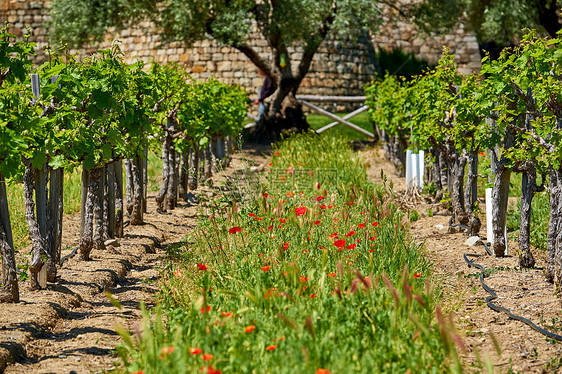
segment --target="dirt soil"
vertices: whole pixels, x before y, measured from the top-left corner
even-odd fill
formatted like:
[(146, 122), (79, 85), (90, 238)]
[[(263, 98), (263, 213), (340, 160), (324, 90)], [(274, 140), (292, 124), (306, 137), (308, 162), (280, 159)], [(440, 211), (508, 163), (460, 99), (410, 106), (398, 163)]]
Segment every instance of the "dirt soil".
[[(0, 304), (0, 373), (99, 373), (112, 370), (118, 361), (115, 349), (121, 338), (114, 330), (119, 323), (129, 329), (142, 318), (139, 304), (143, 303), (149, 308), (154, 305), (161, 269), (165, 261), (165, 249), (182, 241), (195, 227), (198, 215), (205, 213), (204, 202), (222, 197), (222, 191), (227, 183), (238, 188), (245, 188), (239, 181), (265, 167), (270, 147), (255, 147), (235, 154), (230, 166), (213, 177), (213, 187), (197, 189), (200, 204), (180, 203), (179, 207), (167, 213), (156, 213), (154, 194), (149, 195), (145, 224), (141, 226), (127, 226), (119, 247), (109, 247), (104, 251), (92, 251), (92, 261), (79, 261), (76, 256), (65, 262), (59, 271), (60, 279), (55, 283), (49, 283), (46, 290), (31, 291), (27, 282), (20, 282), (21, 303), (17, 304)], [(63, 229), (63, 248), (72, 248), (78, 244), (79, 215), (64, 216)], [(104, 294), (107, 290), (123, 305), (121, 310), (112, 305)], [(62, 255), (68, 254), (71, 250), (65, 250)]]
[[(127, 226), (119, 247), (93, 253), (93, 261), (83, 263), (74, 258), (66, 262), (60, 271), (60, 280), (42, 291), (30, 291), (25, 281), (21, 283), (22, 303), (15, 305), (1, 304), (0, 309), (0, 373), (5, 369), (7, 373), (98, 373), (113, 369), (119, 360), (114, 350), (120, 339), (114, 328), (119, 323), (128, 328), (140, 321), (140, 302), (151, 308), (154, 302), (166, 248), (183, 240), (195, 226), (198, 214), (206, 214), (202, 203), (194, 205), (182, 204), (172, 212), (157, 215), (154, 203), (154, 196), (150, 196), (145, 226)], [(467, 372), (492, 372), (556, 373), (562, 360), (562, 344), (547, 339), (527, 326), (487, 307), (484, 300), (488, 295), (479, 284), (476, 269), (467, 267), (462, 256), (465, 252), (486, 254), (483, 245), (467, 246), (465, 233), (448, 231), (450, 216), (428, 215), (428, 210), (436, 211), (436, 205), (429, 204), (421, 197), (405, 197), (405, 179), (397, 177), (394, 167), (385, 161), (380, 150), (369, 148), (360, 151), (369, 164), (368, 175), (373, 181), (381, 183), (381, 168), (388, 182), (392, 181), (396, 194), (404, 209), (415, 209), (421, 214), (420, 219), (409, 224), (417, 242), (424, 242), (428, 255), (435, 263), (435, 278), (442, 286), (444, 294), (443, 308), (453, 316), (457, 328), (467, 347), (460, 355)], [(484, 256), (476, 261), (490, 271), (485, 281), (499, 296), (497, 303), (556, 333), (562, 328), (561, 303), (552, 284), (546, 282), (543, 274), (545, 255), (541, 252), (534, 252), (537, 263), (536, 269), (520, 270), (516, 253), (517, 243), (509, 242), (510, 256), (503, 258)], [(241, 194), (250, 179), (267, 166), (269, 147), (248, 149), (235, 155), (231, 166), (214, 177), (214, 187), (201, 189), (198, 193), (201, 201), (224, 198), (225, 185), (236, 186)], [(78, 242), (79, 217), (67, 215), (64, 220), (64, 247), (74, 247)], [(122, 311), (113, 306), (105, 296), (106, 289), (124, 305)]]
[[(457, 328), (465, 342), (467, 350), (459, 352), (467, 372), (479, 371), (501, 373), (517, 372), (526, 373), (552, 373), (562, 371), (562, 343), (548, 339), (522, 322), (508, 318), (506, 314), (494, 311), (488, 307), (484, 300), (489, 294), (481, 287), (478, 277), (479, 269), (469, 268), (463, 258), (463, 253), (487, 254), (482, 244), (471, 246), (465, 244), (467, 239), (464, 232), (449, 231), (450, 216), (437, 215), (429, 216), (428, 211), (436, 212), (436, 205), (428, 203), (424, 198), (405, 195), (405, 179), (397, 176), (394, 167), (385, 160), (380, 149), (369, 149), (362, 153), (369, 163), (368, 173), (370, 178), (381, 183), (381, 168), (388, 180), (393, 182), (396, 195), (405, 210), (414, 209), (421, 215), (420, 219), (410, 224), (411, 232), (418, 242), (423, 242), (429, 256), (435, 264), (436, 281), (442, 285), (444, 295), (443, 308), (452, 314)], [(556, 296), (554, 286), (545, 280), (544, 273), (546, 254), (540, 251), (532, 251), (538, 265), (532, 269), (523, 269), (519, 267), (517, 242), (509, 241), (508, 246), (509, 256), (502, 258), (484, 256), (474, 261), (492, 273), (486, 276), (485, 281), (499, 296), (494, 302), (510, 310), (515, 314), (527, 318), (537, 325), (555, 333), (562, 333), (562, 306), (560, 298)], [(481, 238), (485, 243), (486, 221), (482, 214)], [(484, 212), (485, 205), (483, 200), (480, 204), (480, 211)]]

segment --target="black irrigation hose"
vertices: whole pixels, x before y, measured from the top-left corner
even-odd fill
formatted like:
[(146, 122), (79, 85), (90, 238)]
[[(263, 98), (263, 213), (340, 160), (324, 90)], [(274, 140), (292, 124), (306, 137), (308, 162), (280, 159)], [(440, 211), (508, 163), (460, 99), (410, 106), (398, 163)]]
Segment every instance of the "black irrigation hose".
[[(509, 318), (522, 322), (526, 324), (536, 331), (554, 340), (562, 341), (562, 335), (555, 334), (544, 329), (536, 325), (528, 319), (518, 315), (513, 314), (510, 310), (493, 303), (491, 302), (497, 298), (497, 294), (484, 282), (484, 274), (485, 270), (483, 266), (468, 259), (470, 257), (478, 258), (483, 256), (483, 255), (471, 253), (464, 253), (463, 257), (469, 267), (477, 267), (480, 271), (479, 279), (482, 286), (490, 295), (485, 300), (488, 306), (493, 310), (506, 313)], [(466, 225), (456, 224), (451, 227), (462, 227), (467, 229), (467, 235), (468, 237), (470, 228)], [(487, 243), (483, 243), (488, 255), (492, 255), (492, 251), (488, 247)]]

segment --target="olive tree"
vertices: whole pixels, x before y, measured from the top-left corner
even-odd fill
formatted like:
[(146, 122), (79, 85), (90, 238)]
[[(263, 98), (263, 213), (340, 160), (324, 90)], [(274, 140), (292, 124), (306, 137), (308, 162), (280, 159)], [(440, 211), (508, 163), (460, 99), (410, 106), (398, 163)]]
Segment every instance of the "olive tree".
[[(256, 132), (264, 134), (278, 134), (287, 129), (304, 130), (308, 127), (300, 105), (294, 97), (308, 72), (317, 49), (328, 35), (355, 36), (370, 29), (375, 30), (383, 20), (382, 6), (396, 9), (393, 13), (405, 17), (420, 10), (411, 4), (406, 6), (391, 0), (366, 1), (362, 0), (189, 0), (110, 0), (106, 1), (88, 0), (54, 0), (52, 4), (51, 20), (53, 42), (61, 41), (75, 45), (101, 40), (108, 30), (120, 30), (142, 21), (151, 21), (163, 42), (184, 42), (187, 46), (200, 39), (211, 38), (222, 44), (230, 46), (241, 52), (257, 67), (273, 80), (277, 88), (269, 100), (267, 109), (258, 124)], [(251, 38), (252, 33), (257, 31), (265, 39), (271, 58), (266, 58), (256, 51), (255, 38)]]

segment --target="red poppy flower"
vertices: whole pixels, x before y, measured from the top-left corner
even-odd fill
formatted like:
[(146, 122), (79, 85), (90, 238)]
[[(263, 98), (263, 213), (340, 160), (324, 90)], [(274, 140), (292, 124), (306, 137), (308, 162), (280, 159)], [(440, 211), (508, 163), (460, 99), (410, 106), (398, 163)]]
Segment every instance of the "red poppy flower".
[(144, 371), (142, 370), (140, 370), (133, 373), (134, 374), (144, 374)]
[(372, 222), (372, 224), (371, 222), (372, 226), (377, 227), (378, 226), (378, 222)]
[(282, 223), (286, 223), (286, 219), (281, 218), (280, 220), (279, 218), (279, 222)]
[(271, 225), (270, 226), (269, 225), (267, 229), (269, 230), (267, 231), (272, 231), (273, 230), (273, 226)]
[(322, 205), (320, 205), (320, 209), (325, 209), (328, 207), (324, 204)]
[(330, 374), (330, 370), (325, 369), (321, 368), (319, 368), (316, 370), (316, 374)]
[(176, 270), (175, 270), (173, 274), (177, 277), (181, 275), (181, 269), (179, 268)]
[(335, 277), (336, 275), (336, 273), (334, 272), (327, 274), (327, 277)]
[(331, 239), (337, 239), (338, 237), (338, 233), (336, 232), (329, 235), (330, 240)]
[(201, 271), (203, 271), (207, 270), (207, 266), (204, 264), (197, 264), (197, 268)]
[(249, 217), (253, 217), (257, 214), (253, 213), (249, 213), (248, 215)]
[(268, 351), (272, 351), (276, 349), (277, 347), (277, 345), (270, 345), (266, 347), (267, 352)]
[(204, 353), (203, 355), (202, 353), (202, 359), (205, 361), (211, 361), (213, 359), (213, 355), (208, 353)]
[(316, 202), (317, 200), (318, 202), (323, 200), (326, 198), (323, 196), (317, 196), (316, 198)]
[(286, 250), (288, 249), (290, 242), (285, 243), (283, 245), (283, 249)]
[(347, 242), (343, 239), (339, 239), (341, 240), (337, 240), (333, 243), (334, 245), (335, 246), (340, 249), (344, 247), (346, 243)]
[(275, 152), (275, 154), (273, 155), (278, 156), (279, 154), (279, 152)]
[(356, 232), (355, 231), (351, 231), (344, 236), (348, 237), (356, 234)]
[(350, 249), (355, 249), (357, 245), (356, 244), (352, 244), (350, 245), (349, 245), (345, 248)]
[(420, 273), (415, 273), (413, 277), (413, 279), (417, 279), (417, 278), (421, 277), (422, 274)]
[(229, 233), (232, 234), (234, 234), (242, 231), (242, 228), (240, 227), (233, 227), (229, 229)]
[(198, 355), (202, 353), (203, 353), (202, 349), (198, 347), (194, 348), (192, 348), (194, 347), (190, 348), (190, 354), (194, 355)]
[(216, 369), (212, 366), (208, 366), (207, 369), (207, 374), (222, 374), (222, 371), (218, 369)]
[(299, 276), (299, 280), (303, 283), (308, 281), (308, 277)]
[(200, 310), (200, 312), (203, 314), (210, 312), (211, 308), (211, 306), (209, 305), (207, 305), (206, 308), (204, 307), (203, 306)]
[(311, 299), (315, 299), (313, 298), (317, 297), (317, 294), (312, 294), (310, 295)]
[(269, 271), (270, 270), (270, 266), (264, 266), (260, 268), (262, 269), (261, 270), (265, 272)]
[(253, 325), (249, 325), (251, 326), (248, 326), (244, 328), (246, 333), (250, 333), (255, 330), (256, 327)]
[(485, 152), (481, 152), (477, 154), (480, 156), (486, 156), (486, 153)]
[(376, 250), (373, 249), (369, 249), (369, 252), (372, 253)]
[(175, 348), (172, 346), (168, 346), (170, 347), (163, 347), (160, 352), (161, 355), (165, 356), (169, 355), (174, 352)]
[(296, 209), (295, 207), (295, 212), (297, 216), (304, 215), (306, 213), (307, 209), (306, 207), (297, 207)]
[(263, 195), (262, 193), (262, 197), (266, 198), (269, 197), (268, 193), (264, 193)]
[(313, 223), (316, 225), (320, 225), (321, 221), (318, 220)]
[(223, 317), (227, 318), (231, 316), (232, 314), (232, 312), (223, 312), (221, 313)]
[(364, 225), (366, 224), (362, 223), (358, 225), (358, 228), (363, 228), (366, 226)]
[(371, 237), (368, 239), (372, 241), (378, 238), (375, 236)]

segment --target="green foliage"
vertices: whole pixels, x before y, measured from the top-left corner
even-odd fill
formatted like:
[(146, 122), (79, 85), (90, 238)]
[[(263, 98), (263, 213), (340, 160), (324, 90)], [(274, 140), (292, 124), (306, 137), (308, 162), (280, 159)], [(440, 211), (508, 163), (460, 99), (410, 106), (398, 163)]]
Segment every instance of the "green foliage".
[(429, 278), (432, 269), (422, 250), (402, 227), (402, 216), (389, 199), (389, 192), (368, 183), (364, 168), (347, 145), (339, 139), (303, 135), (283, 142), (274, 150), (273, 169), (293, 170), (296, 175), (308, 175), (310, 169), (328, 169), (336, 165), (341, 172), (337, 181), (327, 181), (317, 188), (301, 191), (287, 181), (257, 187), (247, 204), (230, 207), (228, 214), (206, 218), (182, 247), (174, 248), (174, 261), (167, 269), (168, 279), (162, 295), (163, 304), (152, 317), (146, 313), (142, 332), (133, 336), (121, 330), (126, 342), (119, 350), (127, 372), (188, 372), (220, 370), (224, 373), (278, 372), (282, 373), (313, 372), (323, 368), (332, 372), (446, 372), (458, 370), (453, 341), (456, 337), (436, 306), (438, 298)]

